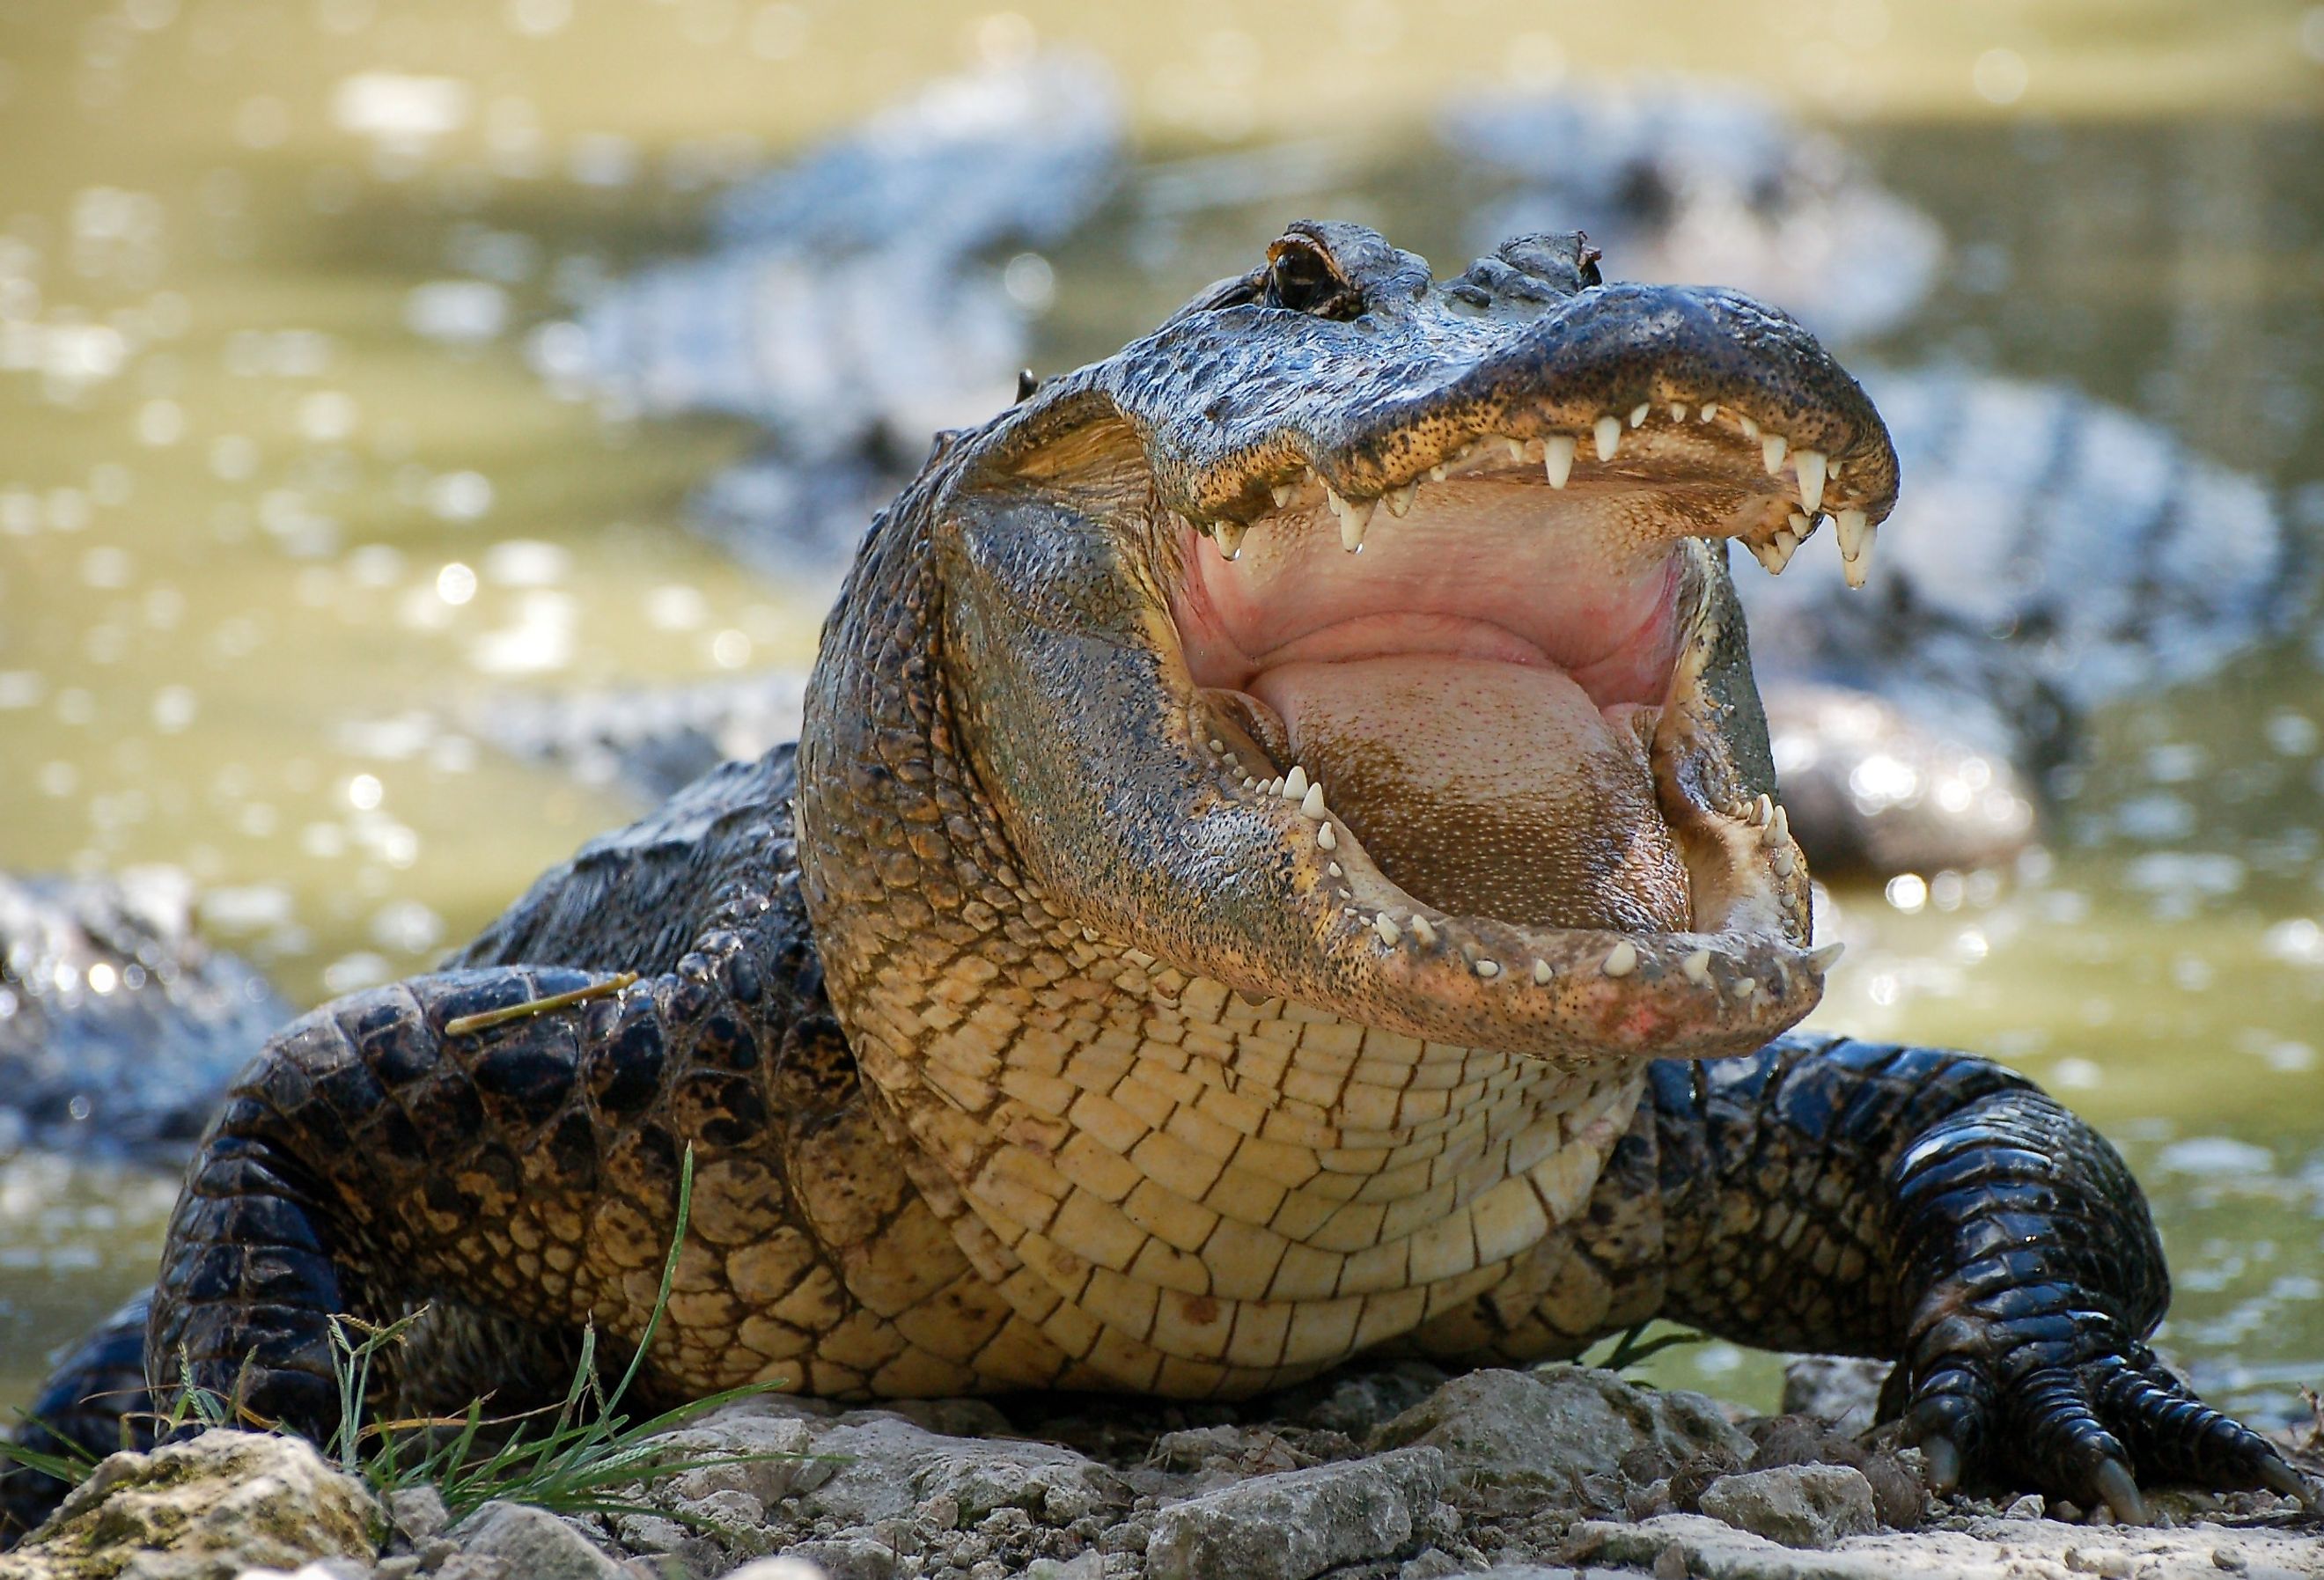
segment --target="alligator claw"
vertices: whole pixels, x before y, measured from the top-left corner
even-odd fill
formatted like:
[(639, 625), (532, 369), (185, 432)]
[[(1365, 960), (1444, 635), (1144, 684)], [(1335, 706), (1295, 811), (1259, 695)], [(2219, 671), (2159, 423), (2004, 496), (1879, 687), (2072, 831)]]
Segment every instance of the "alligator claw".
[(2280, 1457), (2273, 1457), (2258, 1465), (2257, 1474), (2265, 1487), (2282, 1495), (2294, 1498), (2313, 1511), (2320, 1507), (2315, 1489), (2299, 1471)]
[(1960, 1451), (1951, 1439), (1939, 1435), (1923, 1438), (1919, 1445), (1925, 1459), (1929, 1481), (1932, 1490), (1941, 1495), (1949, 1494), (1959, 1485), (1962, 1461)]
[(2151, 1522), (2148, 1510), (2130, 1471), (2120, 1460), (2107, 1459), (2100, 1463), (2092, 1476), (2095, 1486), (2120, 1524), (2143, 1526)]

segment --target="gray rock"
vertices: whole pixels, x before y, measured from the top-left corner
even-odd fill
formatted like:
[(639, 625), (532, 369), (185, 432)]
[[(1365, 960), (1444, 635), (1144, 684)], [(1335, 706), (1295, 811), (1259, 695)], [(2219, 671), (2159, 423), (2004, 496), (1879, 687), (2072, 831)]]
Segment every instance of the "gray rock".
[(136, 1575), (146, 1580), (226, 1580), (251, 1568), (296, 1570), (318, 1558), (355, 1557), (368, 1564), (385, 1529), (383, 1514), (364, 1484), (331, 1468), (312, 1446), (300, 1439), (234, 1431), (215, 1431), (145, 1453), (119, 1453), (106, 1459), (27, 1541), (0, 1560), (0, 1580), (79, 1580), (83, 1576)]
[(1573, 1529), (1572, 1556), (1579, 1560), (1713, 1580), (2024, 1580), (2103, 1573), (2102, 1565), (2159, 1580), (2186, 1575), (2237, 1572), (2274, 1576), (2324, 1576), (2324, 1545), (2305, 1532), (2267, 1529), (2096, 1529), (2051, 1520), (2006, 1522), (1998, 1538), (1958, 1530), (1853, 1536), (1831, 1551), (1789, 1548), (1706, 1516), (1673, 1514), (1636, 1524), (1589, 1520)]
[(526, 1576), (526, 1580), (616, 1580), (624, 1574), (619, 1565), (568, 1523), (546, 1511), (529, 1505), (495, 1501), (485, 1503), (462, 1520), (453, 1534), (464, 1556), (496, 1561), (512, 1574)]
[(1796, 1548), (1826, 1548), (1846, 1536), (1868, 1534), (1878, 1528), (1872, 1485), (1860, 1471), (1842, 1465), (1815, 1464), (1790, 1465), (1729, 1475), (1711, 1483), (1701, 1495), (1702, 1511), (1735, 1527)]
[(1024, 1580), (1104, 1580), (1104, 1557), (1096, 1548), (1090, 1548), (1070, 1560), (1048, 1558), (1038, 1559), (1025, 1570)]
[(387, 1496), (388, 1512), (395, 1527), (414, 1542), (440, 1533), (449, 1522), (449, 1515), (440, 1493), (432, 1484), (398, 1488)]
[(718, 1460), (678, 1473), (665, 1483), (667, 1493), (680, 1502), (706, 1500), (724, 1492), (745, 1494), (763, 1508), (832, 1477), (837, 1464), (816, 1455), (813, 1434), (807, 1421), (757, 1414), (722, 1413), (656, 1437), (657, 1446), (689, 1460)]
[(1431, 1512), (1446, 1479), (1445, 1455), (1434, 1448), (1415, 1446), (1363, 1459), (1267, 1475), (1161, 1508), (1145, 1556), (1148, 1580), (1304, 1580), (1336, 1565), (1395, 1557), (1413, 1540), (1416, 1525)]
[(857, 1526), (907, 1514), (924, 1502), (950, 1499), (963, 1525), (974, 1525), (998, 1509), (1018, 1509), (1047, 1522), (1053, 1497), (1068, 1521), (1099, 1509), (1128, 1505), (1129, 1493), (1115, 1473), (1069, 1449), (1028, 1441), (973, 1439), (940, 1436), (886, 1412), (859, 1412), (816, 1435), (813, 1448), (831, 1474), (802, 1493), (799, 1506), (808, 1514)]
[(790, 1553), (752, 1562), (730, 1572), (724, 1580), (830, 1580), (822, 1569), (809, 1559)]
[(1566, 1508), (1598, 1502), (1586, 1481), (1619, 1487), (1624, 1477), (1643, 1484), (1706, 1460), (1730, 1468), (1748, 1462), (1754, 1447), (1707, 1397), (1681, 1391), (1651, 1391), (1635, 1387), (1609, 1372), (1561, 1364), (1526, 1372), (1488, 1370), (1456, 1379), (1379, 1430), (1377, 1441), (1386, 1446), (1425, 1444), (1443, 1450), (1456, 1487), (1508, 1490), (1554, 1499)]
[(785, 1557), (812, 1564), (831, 1580), (893, 1580), (899, 1566), (898, 1554), (885, 1543), (860, 1537), (801, 1542), (789, 1548)]
[(1892, 1363), (1860, 1357), (1808, 1355), (1793, 1358), (1784, 1368), (1781, 1413), (1811, 1415), (1827, 1423), (1859, 1431), (1874, 1423), (1880, 1391), (1893, 1367)]

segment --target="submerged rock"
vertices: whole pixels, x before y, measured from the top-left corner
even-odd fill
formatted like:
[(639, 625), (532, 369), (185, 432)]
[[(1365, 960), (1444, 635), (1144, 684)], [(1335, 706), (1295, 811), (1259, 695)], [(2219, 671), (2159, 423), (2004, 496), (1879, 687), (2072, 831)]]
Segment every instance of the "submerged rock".
[(199, 1136), (218, 1091), (293, 1012), (251, 966), (205, 944), (194, 930), (195, 891), (190, 879), (174, 868), (143, 866), (106, 879), (0, 878), (0, 1152), (25, 1145), (175, 1160)]

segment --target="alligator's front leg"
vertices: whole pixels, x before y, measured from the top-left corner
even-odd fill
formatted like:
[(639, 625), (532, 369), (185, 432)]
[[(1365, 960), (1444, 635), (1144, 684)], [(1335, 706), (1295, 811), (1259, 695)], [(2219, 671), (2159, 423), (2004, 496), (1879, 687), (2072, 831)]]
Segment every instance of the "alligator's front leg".
[(703, 1345), (732, 1335), (738, 1317), (716, 1250), (751, 1236), (788, 1247), (803, 1277), (816, 1257), (793, 1224), (761, 1067), (780, 1052), (780, 1034), (752, 1014), (765, 970), (744, 937), (725, 933), (724, 949), (696, 950), (667, 975), (561, 1008), (455, 1034), (450, 1023), (607, 983), (604, 974), (521, 966), (457, 972), (376, 989), (327, 1005), (285, 1029), (236, 1083), (196, 1160), (169, 1230), (145, 1353), (156, 1395), (165, 1406), (185, 1379), (307, 1436), (327, 1436), (340, 1413), (327, 1331), (335, 1313), (390, 1317), (417, 1302), (447, 1298), (492, 1318), (555, 1335), (593, 1317), (617, 1338), (635, 1340), (651, 1307), (674, 1224), (681, 1153), (697, 1149), (696, 1228), (715, 1234), (698, 1276), (681, 1280), (704, 1321), (672, 1345), (680, 1378), (704, 1369)]
[(2144, 1518), (2135, 1477), (2305, 1493), (2301, 1481), (2262, 1438), (2189, 1394), (2143, 1343), (2163, 1316), (2170, 1290), (2161, 1244), (2135, 1182), (2112, 1146), (2024, 1078), (1971, 1055), (1794, 1035), (1745, 1059), (1655, 1066), (1649, 1089), (1665, 1213), (1665, 1316), (1762, 1347), (1897, 1357), (1898, 1370), (1883, 1401), (1928, 1452), (1934, 1478), (1948, 1490), (1966, 1470)]

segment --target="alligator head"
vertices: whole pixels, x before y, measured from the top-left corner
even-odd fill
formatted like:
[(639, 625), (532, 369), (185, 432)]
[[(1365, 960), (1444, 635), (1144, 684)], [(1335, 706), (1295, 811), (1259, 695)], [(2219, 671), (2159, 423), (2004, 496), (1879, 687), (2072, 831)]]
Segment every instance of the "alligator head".
[(800, 758), (810, 905), (844, 1012), (904, 950), (1028, 959), (1077, 934), (1181, 974), (1416, 1038), (1553, 1057), (1717, 1056), (1757, 1047), (1814, 1006), (1828, 958), (1808, 949), (1808, 880), (1780, 810), (1724, 542), (1735, 538), (1776, 571), (1828, 513), (1855, 580), (1897, 484), (1888, 436), (1858, 384), (1791, 319), (1728, 291), (1605, 283), (1580, 236), (1521, 237), (1449, 282), (1360, 226), (1300, 223), (1249, 274), (1220, 283), (1117, 356), (1048, 383), (981, 430), (956, 437), (874, 530), (825, 636)]

